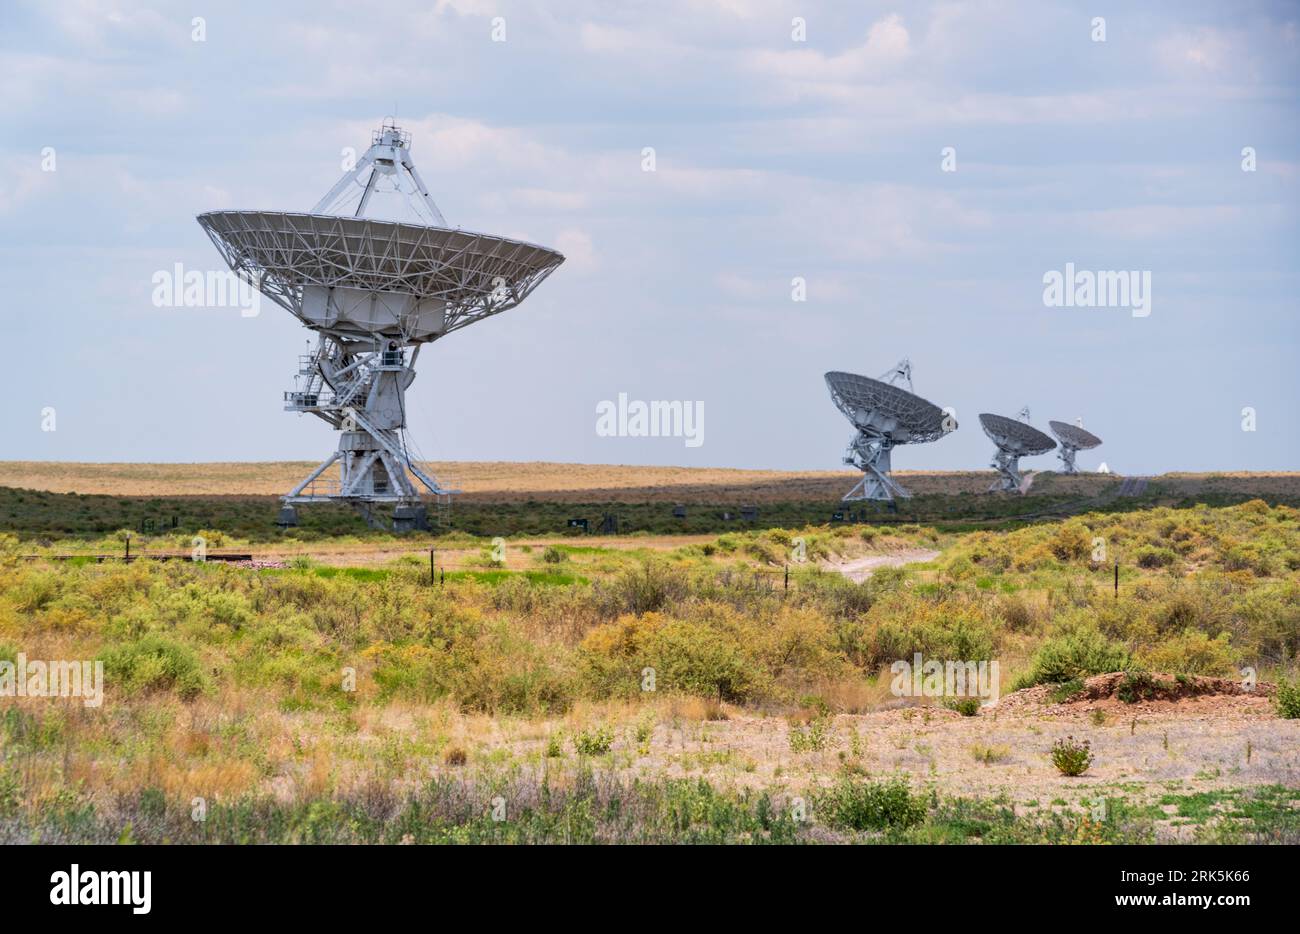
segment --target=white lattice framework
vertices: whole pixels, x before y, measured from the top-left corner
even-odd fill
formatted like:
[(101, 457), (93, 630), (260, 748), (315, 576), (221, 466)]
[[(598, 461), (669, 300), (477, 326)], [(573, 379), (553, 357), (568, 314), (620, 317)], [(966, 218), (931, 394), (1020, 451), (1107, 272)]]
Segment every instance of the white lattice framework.
[[(431, 228), (365, 218), (331, 217), (280, 212), (220, 211), (201, 214), (198, 220), (232, 269), (311, 328), (367, 338), (376, 334), (410, 343), (435, 339), (469, 324), (510, 309), (522, 302), (563, 260), (562, 254), (537, 245), (469, 231)], [(406, 315), (377, 329), (346, 317), (326, 327), (306, 314), (304, 304), (310, 286), (417, 298)], [(421, 302), (427, 311), (431, 303), (445, 303), (445, 320), (436, 332), (420, 333), (416, 309)]]
[[(310, 213), (234, 210), (207, 212), (197, 219), (232, 270), (320, 335), (315, 350), (301, 359), (294, 391), (285, 393), (285, 410), (315, 414), (340, 433), (337, 450), (282, 499), (287, 504), (343, 500), (368, 509), (373, 502), (420, 506), (419, 485), (439, 498), (457, 493), (412, 460), (406, 439), (406, 390), (413, 380), (420, 347), (463, 327), (519, 305), (565, 259), (560, 253), (536, 244), (448, 227), (409, 157), (409, 136), (388, 122), (372, 137), (372, 146)], [(405, 197), (422, 224), (363, 216), (385, 178)], [(336, 463), (340, 466), (338, 481), (322, 479)], [(352, 216), (335, 213), (356, 199)]]
[(1058, 421), (1049, 421), (1049, 427), (1056, 436), (1060, 443), (1058, 454), (1062, 462), (1062, 472), (1068, 475), (1078, 474), (1075, 460), (1078, 450), (1088, 450), (1098, 446), (1103, 442), (1100, 438), (1084, 429), (1081, 425), (1074, 425)]
[(987, 413), (979, 415), (982, 428), (997, 447), (991, 465), (998, 473), (998, 477), (990, 487), (988, 492), (1021, 492), (1023, 488), (1023, 478), (1019, 468), (1019, 459), (1024, 456), (1036, 456), (1047, 452), (1056, 447), (1055, 441), (1028, 423), (1031, 414), (1026, 406), (1019, 414), (1019, 420)]
[[(847, 502), (868, 500), (891, 501), (896, 498), (909, 498), (912, 494), (890, 476), (892, 450), (895, 445), (934, 441), (956, 428), (956, 421), (941, 409), (912, 392), (910, 361), (905, 359), (878, 380), (843, 372), (828, 372), (825, 377), (833, 402), (858, 430), (845, 452), (843, 462), (863, 471), (863, 477), (841, 500)], [(905, 381), (908, 388), (904, 390), (893, 383)]]

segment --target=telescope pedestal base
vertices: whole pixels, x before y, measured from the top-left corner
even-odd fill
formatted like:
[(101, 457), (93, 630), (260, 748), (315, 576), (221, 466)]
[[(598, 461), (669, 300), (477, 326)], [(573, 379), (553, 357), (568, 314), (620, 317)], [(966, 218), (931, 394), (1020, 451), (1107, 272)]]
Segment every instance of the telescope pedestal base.
[(399, 533), (418, 531), (430, 531), (427, 510), (423, 505), (399, 505), (394, 509), (393, 524), (393, 531)]
[(863, 478), (842, 498), (842, 502), (871, 501), (892, 501), (896, 498), (910, 498), (912, 494), (890, 477), (892, 444), (886, 439), (860, 430), (851, 443), (843, 461), (865, 472)]
[(1023, 479), (1018, 469), (1018, 457), (999, 453), (991, 465), (994, 469), (998, 471), (999, 477), (990, 487), (988, 492), (999, 492), (1018, 493), (1022, 492)]
[(842, 497), (842, 502), (873, 501), (891, 502), (896, 498), (910, 498), (911, 494), (888, 475), (872, 469), (868, 471), (860, 481), (846, 494)]

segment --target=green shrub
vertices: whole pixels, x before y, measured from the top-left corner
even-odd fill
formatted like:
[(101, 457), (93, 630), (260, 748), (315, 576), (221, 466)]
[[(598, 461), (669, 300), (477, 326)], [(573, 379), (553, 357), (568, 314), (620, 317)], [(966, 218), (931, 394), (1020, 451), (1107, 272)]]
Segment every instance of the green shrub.
[(946, 708), (957, 712), (965, 717), (972, 717), (978, 714), (980, 707), (980, 701), (978, 698), (964, 697), (959, 698), (955, 697), (950, 697), (945, 699), (943, 703)]
[(845, 779), (817, 796), (815, 807), (820, 819), (832, 827), (853, 830), (901, 830), (920, 824), (926, 819), (928, 808), (925, 796), (913, 793), (905, 778), (896, 778), (885, 781), (864, 782)]
[[(998, 606), (1005, 627), (1014, 632), (1022, 632), (1032, 628), (1037, 618), (1034, 608), (1022, 597), (1018, 595), (1008, 595), (1000, 600)], [(985, 589), (992, 586), (992, 579), (982, 579)]]
[(1080, 679), (1073, 679), (1053, 686), (1049, 693), (1049, 699), (1054, 704), (1062, 704), (1081, 692), (1085, 686)]
[(1089, 740), (1077, 741), (1070, 735), (1065, 738), (1057, 740), (1053, 746), (1051, 753), (1053, 764), (1062, 775), (1073, 777), (1081, 775), (1088, 770), (1093, 760)]
[(1167, 637), (1160, 643), (1142, 654), (1143, 663), (1152, 670), (1207, 676), (1231, 676), (1237, 669), (1235, 655), (1229, 644), (1229, 634), (1225, 632), (1212, 639), (1202, 631), (1186, 630), (1175, 637)]
[(661, 561), (645, 561), (640, 568), (625, 570), (609, 584), (600, 586), (598, 593), (608, 600), (607, 616), (615, 616), (626, 613), (641, 614), (660, 611), (677, 601), (684, 599), (690, 592), (689, 581), (683, 573)]
[(603, 725), (586, 730), (580, 731), (574, 735), (573, 742), (575, 749), (580, 755), (589, 756), (603, 755), (611, 750), (613, 738), (613, 731)]
[(1155, 697), (1159, 690), (1159, 685), (1156, 679), (1149, 673), (1144, 670), (1138, 670), (1126, 671), (1123, 678), (1115, 691), (1115, 695), (1120, 701), (1130, 704)]
[(541, 559), (544, 563), (555, 564), (559, 564), (569, 560), (569, 555), (563, 550), (552, 545), (545, 548), (541, 555)]
[(1093, 675), (1127, 669), (1131, 664), (1131, 655), (1121, 644), (1109, 640), (1094, 627), (1080, 627), (1049, 640), (1040, 647), (1033, 660), (1030, 670), (1015, 683), (1014, 690), (1045, 683), (1058, 684), (1082, 680)]
[(1145, 569), (1156, 569), (1169, 567), (1179, 560), (1176, 552), (1169, 548), (1149, 546), (1144, 546), (1137, 551), (1136, 558), (1136, 564)]
[(1059, 526), (1050, 544), (1050, 549), (1055, 557), (1063, 562), (1078, 561), (1091, 557), (1092, 548), (1091, 537), (1087, 528), (1076, 522), (1067, 522)]
[(805, 726), (791, 725), (789, 732), (788, 739), (791, 751), (797, 753), (813, 751), (821, 751), (825, 749), (829, 740), (831, 718), (826, 715), (821, 715), (814, 718)]
[(1293, 682), (1280, 679), (1277, 684), (1276, 693), (1274, 700), (1275, 706), (1279, 716), (1286, 719), (1300, 719), (1300, 680)]
[(104, 652), (100, 657), (104, 664), (105, 679), (110, 686), (115, 682), (120, 683), (129, 693), (161, 690), (174, 690), (180, 698), (191, 700), (205, 689), (205, 679), (195, 653), (185, 645), (158, 636), (146, 635), (140, 639), (122, 644)]
[(649, 650), (657, 676), (658, 687), (733, 702), (741, 702), (748, 698), (764, 677), (755, 660), (748, 658), (744, 649), (734, 634), (702, 623), (672, 621), (653, 633)]
[(13, 816), (17, 813), (21, 802), (21, 787), (16, 777), (5, 770), (0, 770), (0, 818)]

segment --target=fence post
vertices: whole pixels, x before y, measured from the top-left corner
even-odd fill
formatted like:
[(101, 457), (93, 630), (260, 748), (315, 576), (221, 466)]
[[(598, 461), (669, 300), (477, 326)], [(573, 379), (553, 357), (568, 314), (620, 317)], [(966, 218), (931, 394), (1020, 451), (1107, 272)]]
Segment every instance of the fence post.
[(789, 582), (789, 567), (788, 562), (784, 566), (784, 589), (788, 592)]
[(1118, 599), (1119, 575), (1119, 563), (1117, 559), (1114, 568), (1114, 597)]
[(429, 554), (430, 580), (431, 587), (435, 582), (435, 548), (431, 546)]
[(124, 544), (125, 548), (124, 557), (124, 562), (129, 564), (130, 558), (130, 533), (126, 534)]

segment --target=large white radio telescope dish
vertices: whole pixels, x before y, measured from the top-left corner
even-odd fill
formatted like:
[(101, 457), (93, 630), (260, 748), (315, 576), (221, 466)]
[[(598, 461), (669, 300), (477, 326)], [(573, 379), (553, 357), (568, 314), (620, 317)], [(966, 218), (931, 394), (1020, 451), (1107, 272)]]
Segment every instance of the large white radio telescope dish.
[[(956, 429), (957, 425), (943, 410), (912, 392), (910, 361), (903, 360), (878, 380), (839, 371), (827, 372), (825, 378), (833, 402), (857, 429), (842, 461), (864, 471), (864, 476), (842, 499), (847, 502), (864, 500), (891, 501), (896, 497), (908, 498), (911, 494), (890, 476), (892, 449), (895, 445), (931, 442)], [(906, 391), (893, 383), (907, 382)]]
[[(242, 210), (208, 212), (196, 218), (231, 268), (319, 335), (315, 351), (301, 359), (295, 390), (285, 393), (285, 410), (315, 414), (340, 433), (337, 450), (283, 499), (282, 525), (296, 524), (296, 504), (326, 501), (351, 503), (371, 519), (371, 504), (393, 503), (396, 528), (426, 527), (426, 513), (413, 477), (429, 494), (446, 499), (453, 492), (412, 460), (406, 435), (406, 390), (413, 380), (420, 347), (465, 326), (517, 306), (565, 259), (559, 252), (531, 243), (448, 227), (410, 158), (410, 136), (388, 121), (372, 136), (372, 146), (309, 213)], [(379, 193), (400, 195), (413, 222), (367, 216)], [(336, 461), (340, 465), (337, 484), (320, 479)]]
[(1053, 420), (1048, 423), (1051, 430), (1060, 442), (1059, 456), (1062, 462), (1062, 472), (1070, 476), (1078, 473), (1074, 460), (1078, 450), (1089, 450), (1103, 444), (1100, 438), (1078, 425)]
[(1023, 492), (1023, 480), (1019, 470), (1019, 457), (1040, 455), (1055, 448), (1056, 442), (1029, 424), (1030, 413), (1028, 407), (1020, 411), (1020, 420), (986, 413), (979, 416), (982, 428), (998, 448), (991, 466), (998, 470), (999, 476), (988, 492)]

